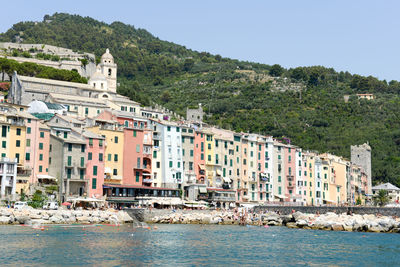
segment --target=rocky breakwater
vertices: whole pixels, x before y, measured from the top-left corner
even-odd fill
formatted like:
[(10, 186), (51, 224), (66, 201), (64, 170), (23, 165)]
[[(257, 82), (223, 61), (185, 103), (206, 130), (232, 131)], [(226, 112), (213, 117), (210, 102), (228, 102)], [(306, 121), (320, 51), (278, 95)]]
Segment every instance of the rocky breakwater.
[(173, 224), (226, 224), (230, 225), (239, 223), (238, 217), (232, 212), (228, 211), (211, 211), (207, 213), (202, 212), (200, 213), (193, 212), (191, 213), (183, 213), (179, 211), (175, 211), (177, 212), (172, 212), (164, 215), (156, 216), (151, 219), (150, 223)]
[(292, 228), (315, 229), (322, 230), (345, 231), (372, 232), (389, 232), (400, 233), (400, 219), (388, 216), (378, 216), (371, 214), (363, 214), (365, 215), (353, 214), (349, 215), (344, 213), (342, 214), (338, 214), (331, 212), (319, 215), (317, 214), (305, 214), (300, 212), (296, 212), (291, 215), (286, 215), (287, 219), (285, 222), (283, 219), (282, 223), (288, 227)]
[(74, 223), (91, 224), (97, 223), (112, 224), (120, 224), (133, 222), (132, 218), (124, 211), (116, 211), (111, 209), (106, 211), (94, 210), (41, 210), (29, 208), (17, 210), (6, 208), (0, 208), (0, 224), (24, 224), (28, 225), (47, 224), (70, 224)]
[(379, 232), (389, 232), (400, 233), (400, 219), (387, 216), (378, 216), (370, 214), (366, 215), (362, 215), (354, 214), (350, 215), (346, 214), (338, 214), (330, 212), (323, 214), (308, 214), (297, 212), (287, 215), (281, 215), (274, 212), (258, 213), (250, 213), (243, 215), (228, 211), (211, 211), (208, 213), (181, 213), (178, 211), (167, 214), (153, 217), (151, 221), (153, 223), (188, 224), (222, 224), (227, 225), (238, 224), (242, 224), (264, 226), (286, 226), (290, 228), (296, 228), (339, 231)]

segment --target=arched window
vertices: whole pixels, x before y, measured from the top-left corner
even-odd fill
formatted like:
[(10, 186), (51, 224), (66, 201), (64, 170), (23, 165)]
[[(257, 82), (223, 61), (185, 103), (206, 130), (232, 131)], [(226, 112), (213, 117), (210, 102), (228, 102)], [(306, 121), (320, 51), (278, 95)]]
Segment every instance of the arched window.
[(111, 76), (112, 72), (112, 69), (110, 67), (108, 70), (108, 76)]

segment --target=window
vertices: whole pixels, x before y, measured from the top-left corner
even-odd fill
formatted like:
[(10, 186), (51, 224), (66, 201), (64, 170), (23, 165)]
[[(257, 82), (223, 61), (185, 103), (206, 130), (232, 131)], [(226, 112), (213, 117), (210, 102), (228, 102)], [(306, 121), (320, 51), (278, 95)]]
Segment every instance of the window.
[(178, 127), (176, 127), (176, 132), (180, 132), (180, 128)]
[(96, 186), (97, 182), (97, 179), (96, 178), (92, 178), (92, 189), (96, 189), (97, 188), (97, 184)]
[(114, 141), (116, 143), (118, 143), (118, 136), (115, 136)]
[(30, 147), (30, 141), (32, 140), (28, 139), (26, 141), (26, 147)]
[(140, 146), (138, 143), (136, 146), (136, 152), (139, 153), (140, 153)]
[(113, 175), (117, 175), (118, 174), (118, 170), (117, 169), (113, 169)]
[(278, 176), (278, 182), (281, 182), (281, 176)]
[(211, 161), (211, 155), (208, 155), (208, 161)]
[(133, 132), (133, 137), (137, 137), (137, 131), (135, 129)]
[(205, 154), (201, 153), (201, 160), (204, 160), (204, 155)]
[(201, 152), (204, 152), (204, 142), (201, 142)]
[[(72, 144), (68, 144), (68, 151), (72, 151)], [(40, 149), (40, 145), (39, 143), (39, 147)], [(43, 144), (42, 145), (43, 147)]]
[(156, 168), (160, 168), (161, 165), (160, 162), (156, 162)]
[(211, 144), (209, 142), (208, 147), (208, 149), (211, 149)]
[(108, 161), (111, 161), (112, 159), (112, 155), (110, 154), (108, 154)]
[(80, 171), (80, 179), (84, 179), (84, 175), (85, 173), (84, 169), (80, 169), (79, 173)]
[(50, 144), (49, 148), (49, 152), (53, 151), (52, 150), (52, 144)]
[(27, 134), (30, 134), (31, 132), (31, 127), (27, 127)]
[(289, 164), (291, 161), (291, 156), (289, 154), (288, 159)]
[(88, 115), (88, 111), (89, 111), (87, 107), (85, 109), (85, 115)]
[(81, 157), (80, 166), (83, 167), (84, 167), (84, 157)]
[(30, 153), (26, 153), (25, 159), (28, 161), (30, 160)]
[(89, 146), (93, 146), (93, 138), (89, 138)]
[(81, 152), (85, 152), (85, 145), (83, 143), (81, 146)]
[(180, 168), (181, 162), (179, 160), (177, 163), (177, 168)]
[(167, 126), (167, 131), (171, 131), (171, 126)]
[(124, 126), (127, 127), (129, 126), (129, 121), (125, 120), (124, 122)]
[(136, 180), (136, 182), (139, 182), (140, 180), (140, 174), (137, 170), (135, 174)]
[(2, 126), (2, 137), (7, 137), (7, 126)]
[[(185, 149), (182, 149), (182, 156), (185, 156)], [(179, 149), (178, 150), (179, 152)], [(178, 154), (179, 154), (179, 153), (178, 152)]]
[[(39, 150), (43, 150), (43, 143), (39, 143)], [(71, 146), (71, 150), (68, 151), (71, 151), (72, 149), (72, 144)]]
[(93, 175), (97, 175), (97, 166), (94, 165), (93, 168)]
[(39, 154), (39, 161), (43, 161), (43, 154)]
[(172, 168), (173, 166), (173, 162), (171, 161), (169, 161), (169, 167)]
[[(43, 169), (42, 165), (39, 165), (39, 172), (42, 172)], [(69, 176), (68, 178), (70, 178)], [(67, 174), (68, 174), (68, 173), (67, 172)]]
[(99, 153), (99, 161), (102, 162), (103, 160), (103, 153)]
[(117, 162), (118, 162), (118, 154), (114, 154), (114, 161)]
[(20, 140), (16, 140), (16, 147), (20, 147)]
[(89, 152), (88, 155), (88, 160), (92, 160), (92, 152)]
[(66, 132), (62, 133), (64, 134), (64, 138), (67, 138), (68, 137), (68, 133)]
[(194, 153), (194, 151), (192, 150), (190, 150), (190, 157), (193, 157)]
[(2, 148), (6, 148), (6, 141), (2, 141)]
[(282, 192), (282, 189), (279, 185), (278, 190), (278, 191), (279, 196)]
[(154, 150), (153, 153), (153, 158), (157, 158), (157, 151)]
[(71, 166), (72, 164), (72, 156), (68, 156), (67, 161), (67, 166)]
[(40, 132), (40, 138), (44, 138), (44, 132)]
[(21, 130), (22, 129), (18, 128), (16, 130), (16, 135), (19, 136), (21, 135)]
[(101, 138), (99, 141), (99, 147), (103, 147), (103, 140)]

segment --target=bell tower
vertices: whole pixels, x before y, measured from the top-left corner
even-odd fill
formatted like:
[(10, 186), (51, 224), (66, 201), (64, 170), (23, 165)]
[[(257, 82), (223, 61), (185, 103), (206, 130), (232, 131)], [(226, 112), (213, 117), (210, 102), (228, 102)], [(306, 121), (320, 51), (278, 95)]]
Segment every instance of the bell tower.
[(105, 53), (102, 55), (100, 65), (101, 73), (106, 77), (107, 81), (107, 87), (109, 92), (111, 92), (116, 93), (117, 81), (117, 66), (114, 62), (114, 58), (113, 57), (110, 53), (108, 48), (107, 48)]

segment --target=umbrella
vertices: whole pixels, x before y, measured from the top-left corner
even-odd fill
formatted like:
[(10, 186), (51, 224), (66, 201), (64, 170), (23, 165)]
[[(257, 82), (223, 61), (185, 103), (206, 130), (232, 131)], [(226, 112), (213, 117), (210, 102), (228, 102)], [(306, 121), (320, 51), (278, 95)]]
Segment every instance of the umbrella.
[(69, 202), (65, 202), (63, 203), (62, 204), (62, 205), (67, 206), (73, 205)]

